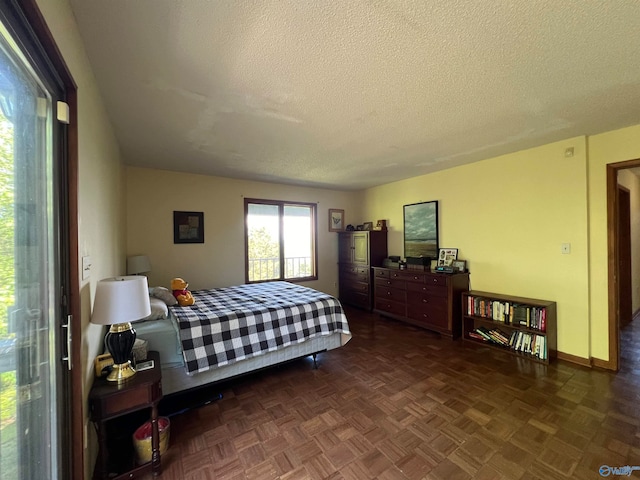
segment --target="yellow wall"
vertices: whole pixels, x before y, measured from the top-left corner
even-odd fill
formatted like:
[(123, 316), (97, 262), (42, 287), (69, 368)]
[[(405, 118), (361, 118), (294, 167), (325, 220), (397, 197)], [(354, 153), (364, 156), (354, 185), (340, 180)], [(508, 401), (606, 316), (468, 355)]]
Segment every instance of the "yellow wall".
[[(93, 360), (102, 348), (103, 328), (89, 323), (96, 282), (103, 278), (124, 273), (124, 255), (125, 235), (123, 169), (118, 145), (115, 139), (110, 121), (107, 116), (72, 13), (66, 0), (38, 0), (39, 7), (78, 87), (79, 161), (78, 169), (79, 183), (78, 202), (79, 256), (90, 255), (93, 264), (90, 278), (81, 283), (81, 318), (75, 320), (82, 322), (83, 338), (73, 340), (81, 342), (82, 363), (73, 367), (80, 370), (72, 374), (84, 377), (83, 401), (86, 421), (87, 395), (93, 381)], [(88, 449), (85, 458), (85, 478), (90, 478), (97, 453), (96, 443), (92, 428), (88, 428)]]
[(589, 185), (589, 224), (590, 252), (589, 259), (591, 300), (590, 304), (592, 328), (592, 355), (597, 358), (608, 359), (608, 314), (607, 255), (607, 216), (606, 193), (606, 164), (640, 158), (640, 125), (588, 137), (589, 153), (589, 167), (588, 171)]
[(618, 173), (618, 183), (628, 189), (630, 193), (630, 222), (631, 244), (631, 259), (632, 293), (632, 312), (636, 312), (640, 307), (640, 178), (629, 170), (620, 170)]
[[(558, 347), (560, 351), (586, 358), (590, 357), (587, 210), (587, 157), (585, 137), (577, 137), (552, 144), (369, 189), (364, 194), (364, 216), (370, 218), (386, 218), (391, 229), (389, 233), (389, 253), (403, 256), (403, 205), (432, 200), (439, 200), (439, 229), (440, 247), (459, 248), (459, 257), (468, 261), (472, 289), (556, 301), (558, 305)], [(571, 254), (561, 254), (561, 243), (571, 243)], [(565, 158), (565, 148), (574, 147), (574, 157)]]
[[(209, 176), (179, 173), (159, 170), (127, 167), (127, 254), (148, 254), (152, 265), (149, 280), (150, 285), (162, 285), (168, 288), (173, 277), (183, 277), (189, 284), (191, 289), (213, 288), (244, 283), (244, 197), (318, 203), (318, 281), (308, 282), (308, 286), (337, 295), (337, 233), (328, 231), (328, 209), (333, 208), (344, 209), (346, 223), (354, 223), (360, 219), (360, 195), (356, 193), (298, 187)], [(173, 215), (173, 211), (200, 211), (204, 212), (205, 244), (173, 244)]]

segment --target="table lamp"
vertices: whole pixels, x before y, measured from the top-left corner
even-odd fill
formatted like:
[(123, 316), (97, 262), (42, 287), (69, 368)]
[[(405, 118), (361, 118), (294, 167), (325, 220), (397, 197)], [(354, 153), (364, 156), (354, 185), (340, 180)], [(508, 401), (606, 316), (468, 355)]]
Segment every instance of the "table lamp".
[(105, 343), (114, 360), (113, 369), (107, 377), (107, 381), (122, 382), (131, 377), (136, 373), (130, 362), (132, 351), (137, 334), (130, 324), (151, 314), (147, 278), (143, 276), (121, 276), (100, 280), (97, 285), (91, 323), (111, 326), (105, 337)]
[(144, 255), (136, 255), (127, 257), (127, 275), (135, 275), (150, 272), (151, 268), (150, 262), (148, 256)]

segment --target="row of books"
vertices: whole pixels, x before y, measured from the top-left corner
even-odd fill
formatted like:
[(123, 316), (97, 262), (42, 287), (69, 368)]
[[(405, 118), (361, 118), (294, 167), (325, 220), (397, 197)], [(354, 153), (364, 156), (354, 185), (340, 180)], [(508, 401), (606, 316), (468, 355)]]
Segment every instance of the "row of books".
[(497, 328), (491, 329), (483, 327), (479, 327), (474, 330), (469, 332), (469, 337), (482, 341), (484, 341), (514, 350), (514, 351), (534, 356), (544, 360), (548, 358), (547, 345), (547, 340), (546, 336), (528, 332), (520, 331), (514, 331), (510, 334), (503, 332)]
[(546, 308), (533, 306), (481, 297), (467, 296), (467, 315), (471, 315), (490, 319), (508, 324), (518, 325), (546, 332)]

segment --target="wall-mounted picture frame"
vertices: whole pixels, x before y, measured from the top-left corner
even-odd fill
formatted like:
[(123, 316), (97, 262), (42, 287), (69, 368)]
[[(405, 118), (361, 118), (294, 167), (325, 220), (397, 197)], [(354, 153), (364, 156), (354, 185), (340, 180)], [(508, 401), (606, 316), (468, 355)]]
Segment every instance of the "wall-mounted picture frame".
[(373, 230), (373, 223), (371, 222), (364, 222), (363, 225), (363, 230), (368, 231), (369, 231)]
[(329, 209), (329, 232), (338, 232), (344, 230), (344, 209)]
[(453, 262), (457, 259), (458, 248), (440, 248), (438, 255), (438, 261), (437, 266), (453, 266)]
[(453, 260), (452, 265), (456, 272), (462, 273), (466, 272), (466, 261), (464, 260), (459, 260), (455, 259), (457, 260)]
[(404, 257), (423, 257), (435, 259), (438, 255), (439, 242), (438, 241), (438, 201), (431, 201), (413, 204), (403, 205), (404, 223)]
[(203, 212), (173, 211), (174, 231), (174, 244), (199, 243), (204, 243), (204, 223)]

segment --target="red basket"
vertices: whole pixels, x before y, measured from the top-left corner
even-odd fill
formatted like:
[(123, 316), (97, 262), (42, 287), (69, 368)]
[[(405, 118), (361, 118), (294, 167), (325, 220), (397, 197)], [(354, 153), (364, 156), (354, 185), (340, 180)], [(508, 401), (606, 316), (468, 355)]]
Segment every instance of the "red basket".
[[(152, 453), (152, 426), (151, 421), (147, 421), (136, 430), (133, 435), (133, 441), (136, 452), (136, 456), (138, 464), (142, 464), (151, 461)], [(164, 454), (168, 448), (170, 427), (170, 420), (166, 417), (158, 417), (158, 425), (160, 441), (160, 455)]]

